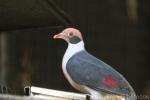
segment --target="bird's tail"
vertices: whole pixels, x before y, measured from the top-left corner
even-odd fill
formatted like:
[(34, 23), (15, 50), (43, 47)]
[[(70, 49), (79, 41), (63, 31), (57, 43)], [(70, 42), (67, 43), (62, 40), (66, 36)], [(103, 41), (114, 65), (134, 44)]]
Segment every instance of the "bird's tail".
[(131, 90), (129, 94), (125, 97), (125, 100), (137, 100), (137, 98), (136, 94), (134, 90), (128, 82), (129, 85), (127, 86), (129, 86)]
[(133, 93), (125, 97), (125, 100), (137, 100), (137, 97), (135, 93), (133, 91)]

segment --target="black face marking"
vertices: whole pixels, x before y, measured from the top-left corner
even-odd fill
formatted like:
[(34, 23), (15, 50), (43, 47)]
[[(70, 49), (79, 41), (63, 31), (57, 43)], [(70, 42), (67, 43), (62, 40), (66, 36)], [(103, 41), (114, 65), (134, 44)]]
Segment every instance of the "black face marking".
[(69, 38), (70, 43), (75, 44), (80, 42), (82, 40), (80, 38), (76, 36), (73, 36)]

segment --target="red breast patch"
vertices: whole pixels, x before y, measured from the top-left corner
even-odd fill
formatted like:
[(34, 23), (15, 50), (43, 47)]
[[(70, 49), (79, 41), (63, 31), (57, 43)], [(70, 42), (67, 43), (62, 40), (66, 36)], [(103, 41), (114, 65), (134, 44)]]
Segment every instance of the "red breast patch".
[(110, 76), (106, 76), (103, 81), (105, 85), (110, 86), (108, 87), (116, 88), (118, 86), (118, 82), (111, 77), (113, 76), (108, 75)]

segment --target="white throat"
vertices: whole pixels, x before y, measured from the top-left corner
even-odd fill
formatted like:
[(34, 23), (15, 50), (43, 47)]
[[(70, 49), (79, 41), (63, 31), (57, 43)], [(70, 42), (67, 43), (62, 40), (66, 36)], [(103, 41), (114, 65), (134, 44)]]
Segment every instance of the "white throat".
[(66, 68), (66, 65), (68, 61), (72, 56), (78, 52), (83, 51), (81, 50), (85, 50), (84, 46), (84, 42), (82, 41), (78, 42), (80, 43), (74, 44), (69, 43), (68, 46), (68, 47), (64, 55), (62, 64), (64, 68), (65, 66)]

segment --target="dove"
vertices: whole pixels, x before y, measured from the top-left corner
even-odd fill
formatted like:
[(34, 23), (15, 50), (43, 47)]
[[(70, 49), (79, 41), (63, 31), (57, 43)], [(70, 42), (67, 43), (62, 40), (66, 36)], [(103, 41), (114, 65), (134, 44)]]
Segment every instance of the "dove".
[(88, 52), (85, 48), (83, 39), (82, 34), (78, 29), (72, 28), (66, 28), (61, 32), (53, 36), (54, 39), (61, 39), (65, 40), (68, 44), (67, 50), (66, 51), (63, 57), (62, 64), (62, 69), (65, 76), (69, 82), (74, 88), (83, 93), (86, 93), (90, 95), (92, 100), (136, 100), (136, 94), (134, 90), (129, 83), (122, 74), (121, 74), (112, 67), (103, 61), (94, 56)]

